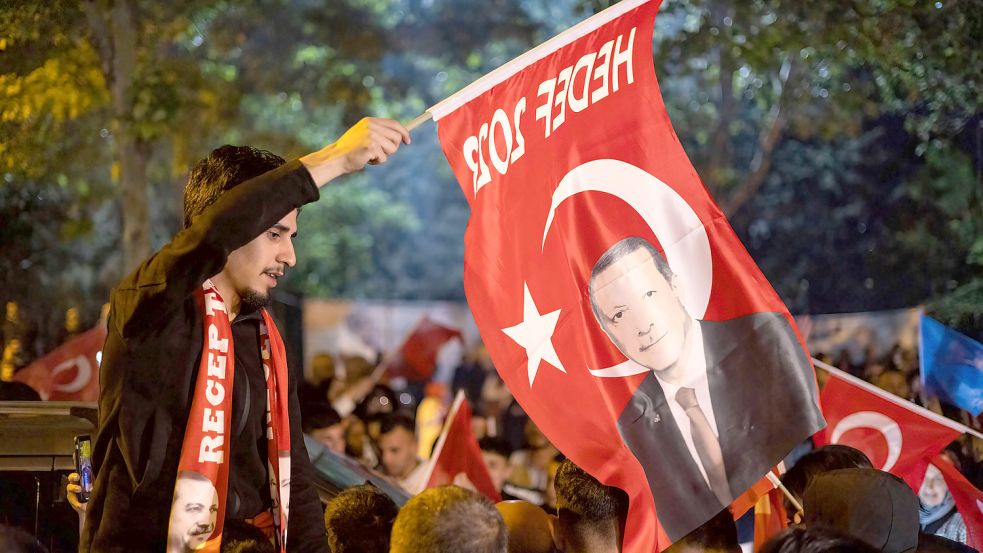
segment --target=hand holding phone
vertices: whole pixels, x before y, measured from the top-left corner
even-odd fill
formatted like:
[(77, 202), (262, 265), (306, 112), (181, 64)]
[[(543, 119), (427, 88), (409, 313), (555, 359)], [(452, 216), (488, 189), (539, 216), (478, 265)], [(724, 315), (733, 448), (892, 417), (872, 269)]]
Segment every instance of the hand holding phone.
[(77, 474), (79, 475), (77, 484), (80, 490), (76, 493), (79, 503), (85, 503), (89, 500), (92, 490), (94, 477), (92, 469), (91, 455), (91, 440), (89, 435), (79, 435), (75, 437), (74, 460)]

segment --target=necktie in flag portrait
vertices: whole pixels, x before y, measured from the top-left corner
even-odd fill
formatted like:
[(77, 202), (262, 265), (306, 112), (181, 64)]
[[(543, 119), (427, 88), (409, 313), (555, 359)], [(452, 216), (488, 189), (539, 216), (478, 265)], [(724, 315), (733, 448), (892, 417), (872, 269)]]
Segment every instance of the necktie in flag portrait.
[(645, 553), (664, 548), (706, 521), (766, 474), (791, 448), (823, 427), (812, 368), (788, 311), (751, 259), (696, 174), (672, 128), (661, 97), (652, 61), (653, 24), (660, 2), (627, 1), (619, 3), (509, 63), (432, 109), (441, 145), (473, 211), (465, 237), (465, 294), (497, 369), (522, 407), (565, 455), (606, 484), (624, 488), (630, 498), (624, 551)]

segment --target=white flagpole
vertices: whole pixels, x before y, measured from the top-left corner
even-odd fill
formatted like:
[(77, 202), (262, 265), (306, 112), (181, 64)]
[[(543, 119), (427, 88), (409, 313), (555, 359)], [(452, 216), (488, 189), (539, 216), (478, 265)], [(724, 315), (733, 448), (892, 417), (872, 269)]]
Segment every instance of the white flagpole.
[(429, 110), (427, 110), (413, 119), (406, 123), (404, 125), (407, 131), (412, 131), (421, 125), (425, 122), (433, 118), (433, 116)]
[(797, 511), (799, 513), (803, 513), (803, 507), (799, 501), (785, 486), (774, 472), (770, 471), (766, 475), (766, 476), (776, 489), (781, 490), (785, 496)]
[(894, 395), (881, 389), (874, 385), (817, 359), (812, 357), (813, 364), (836, 377), (851, 383), (895, 404), (957, 431), (968, 434), (983, 440), (983, 434), (967, 426), (940, 415), (914, 403)]

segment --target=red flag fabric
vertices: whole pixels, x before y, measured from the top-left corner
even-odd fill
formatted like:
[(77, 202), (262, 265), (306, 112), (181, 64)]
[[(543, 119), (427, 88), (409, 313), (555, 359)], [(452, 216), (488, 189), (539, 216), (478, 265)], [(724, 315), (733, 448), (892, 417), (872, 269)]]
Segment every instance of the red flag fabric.
[(746, 512), (757, 505), (761, 498), (765, 497), (768, 493), (775, 489), (775, 486), (766, 475), (757, 482), (732, 502), (731, 509), (735, 521), (742, 517)]
[(472, 209), (465, 240), (464, 283), (468, 301), (497, 370), (525, 411), (564, 454), (603, 483), (625, 489), (631, 501), (624, 551), (648, 553), (669, 546), (668, 540), (658, 540), (659, 526), (674, 541), (708, 520), (775, 466), (790, 449), (822, 427), (812, 368), (788, 311), (760, 272), (697, 177), (670, 124), (654, 73), (651, 46), (658, 1), (625, 0), (541, 45), (432, 108), (443, 150)]
[(788, 520), (783, 501), (783, 493), (777, 489), (772, 489), (755, 504), (754, 511), (754, 528), (753, 551), (757, 552), (774, 536), (788, 526)]
[(438, 352), (449, 341), (456, 338), (462, 340), (462, 334), (459, 330), (447, 327), (424, 316), (420, 320), (400, 348), (398, 354), (389, 366), (387, 372), (390, 377), (401, 377), (417, 381), (429, 380), (432, 376), (436, 366)]
[(100, 323), (91, 329), (78, 335), (16, 373), (13, 379), (27, 384), (36, 390), (43, 400), (58, 401), (97, 401), (99, 393), (99, 364), (101, 351), (106, 339), (107, 333), (104, 324)]
[(942, 474), (950, 493), (955, 501), (957, 509), (962, 517), (967, 529), (967, 544), (979, 551), (983, 551), (983, 493), (967, 480), (945, 456), (937, 455), (931, 462)]
[(429, 462), (430, 466), (426, 487), (454, 484), (470, 486), (496, 503), (501, 501), (500, 494), (495, 488), (483, 460), (479, 446), (471, 427), (471, 410), (463, 392), (459, 390)]
[(828, 425), (827, 430), (816, 436), (817, 445), (836, 443), (852, 446), (864, 452), (875, 466), (905, 479), (913, 489), (919, 490), (926, 466), (924, 460), (933, 456), (961, 434), (955, 423), (903, 399), (897, 397), (855, 377), (834, 369), (829, 371), (830, 376), (822, 391), (821, 402)]

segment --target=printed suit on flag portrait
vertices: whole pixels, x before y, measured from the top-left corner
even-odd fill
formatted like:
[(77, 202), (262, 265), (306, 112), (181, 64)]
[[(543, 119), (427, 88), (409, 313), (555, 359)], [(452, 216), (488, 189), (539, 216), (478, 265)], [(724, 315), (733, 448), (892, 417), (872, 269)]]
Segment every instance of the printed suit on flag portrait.
[(789, 312), (754, 263), (697, 176), (672, 129), (658, 87), (652, 61), (653, 25), (659, 2), (623, 1), (501, 67), (432, 109), (444, 151), (473, 212), (465, 238), (465, 291), (478, 327), (499, 372), (518, 402), (547, 436), (568, 458), (604, 483), (625, 489), (631, 501), (623, 551), (648, 553), (665, 547), (705, 522), (761, 478), (797, 444), (825, 426), (817, 403), (814, 373)]

